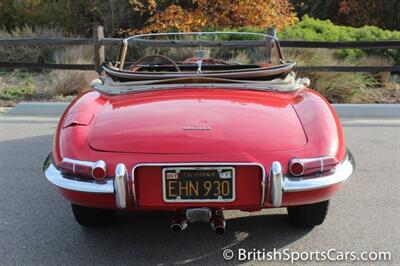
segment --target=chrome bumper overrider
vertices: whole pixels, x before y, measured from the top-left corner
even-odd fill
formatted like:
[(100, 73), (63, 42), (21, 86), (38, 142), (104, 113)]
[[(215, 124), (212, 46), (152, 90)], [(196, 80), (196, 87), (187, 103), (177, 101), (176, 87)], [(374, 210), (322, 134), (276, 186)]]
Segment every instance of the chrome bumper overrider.
[[(355, 163), (352, 155), (348, 150), (345, 160), (331, 171), (309, 176), (305, 178), (284, 176), (282, 172), (282, 168), (280, 163), (276, 161), (272, 163), (270, 171), (268, 189), (269, 193), (265, 197), (266, 177), (264, 167), (259, 164), (253, 164), (261, 167), (263, 173), (261, 183), (262, 194), (261, 199), (261, 207), (264, 207), (264, 200), (269, 198), (273, 207), (281, 207), (282, 201), (283, 193), (298, 192), (324, 188), (344, 181), (350, 177), (355, 167)], [(61, 173), (54, 165), (50, 154), (44, 163), (43, 170), (45, 175), (49, 181), (58, 187), (73, 191), (89, 193), (110, 194), (114, 194), (117, 207), (122, 209), (126, 207), (126, 202), (127, 184), (129, 177), (128, 171), (125, 165), (121, 163), (116, 166), (115, 173), (115, 178), (102, 181), (89, 180), (80, 178), (72, 178)], [(133, 195), (129, 195), (132, 199), (135, 207), (136, 203), (136, 193), (133, 185), (132, 191)], [(145, 165), (149, 166), (154, 164), (140, 164), (133, 167), (133, 174), (135, 167)], [(237, 165), (254, 165), (249, 163), (233, 163)], [(132, 181), (134, 185), (134, 174)]]
[(274, 207), (280, 207), (282, 203), (282, 199), (283, 193), (297, 192), (320, 189), (343, 182), (349, 178), (353, 172), (355, 167), (355, 162), (352, 155), (348, 150), (345, 160), (335, 167), (332, 171), (309, 176), (305, 178), (297, 177), (288, 177), (283, 175), (280, 163), (276, 161), (272, 163), (270, 174), (270, 182), (271, 202)]

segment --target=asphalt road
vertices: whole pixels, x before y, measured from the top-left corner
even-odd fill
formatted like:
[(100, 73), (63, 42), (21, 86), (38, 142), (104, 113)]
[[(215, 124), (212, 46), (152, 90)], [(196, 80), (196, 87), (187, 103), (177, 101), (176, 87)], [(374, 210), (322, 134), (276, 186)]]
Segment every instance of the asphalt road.
[[(382, 121), (344, 121), (344, 127), (347, 143), (356, 158), (357, 166), (356, 172), (332, 201), (327, 220), (323, 225), (310, 230), (293, 227), (287, 222), (285, 209), (269, 210), (254, 213), (226, 212), (227, 222), (227, 233), (222, 236), (214, 235), (207, 224), (194, 224), (181, 234), (174, 234), (169, 231), (170, 218), (168, 214), (160, 213), (149, 213), (119, 214), (114, 224), (106, 228), (85, 229), (76, 224), (72, 215), (69, 204), (60, 196), (55, 187), (48, 183), (42, 173), (42, 162), (51, 149), (52, 139), (57, 120), (50, 118), (0, 117), (0, 265), (85, 265), (194, 264), (208, 265), (215, 264), (257, 264), (263, 262), (255, 261), (239, 261), (235, 258), (227, 263), (222, 257), (222, 251), (226, 248), (231, 248), (235, 253), (240, 248), (271, 251), (275, 248), (281, 251), (288, 249), (295, 252), (336, 250), (353, 252), (372, 251), (390, 251), (392, 255), (391, 262), (356, 262), (357, 265), (399, 265), (400, 213), (400, 166), (399, 162), (400, 144), (400, 120)], [(289, 264), (285, 261), (275, 261), (270, 265)], [(315, 261), (310, 263), (321, 266), (322, 262)]]

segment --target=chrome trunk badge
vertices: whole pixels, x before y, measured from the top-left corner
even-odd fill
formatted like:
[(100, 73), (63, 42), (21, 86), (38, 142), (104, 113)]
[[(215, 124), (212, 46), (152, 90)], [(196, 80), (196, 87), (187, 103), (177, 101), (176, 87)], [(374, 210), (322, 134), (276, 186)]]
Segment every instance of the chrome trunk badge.
[(183, 129), (184, 130), (196, 130), (200, 131), (211, 130), (211, 127), (209, 126), (193, 125), (186, 125), (188, 126), (184, 126)]

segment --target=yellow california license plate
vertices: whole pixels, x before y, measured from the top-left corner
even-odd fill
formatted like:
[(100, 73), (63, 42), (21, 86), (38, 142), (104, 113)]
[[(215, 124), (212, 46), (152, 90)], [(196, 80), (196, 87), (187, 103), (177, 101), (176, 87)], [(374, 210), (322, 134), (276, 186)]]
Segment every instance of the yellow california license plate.
[(199, 201), (220, 202), (233, 201), (235, 196), (235, 169), (232, 167), (168, 167), (163, 169), (163, 186), (164, 200), (167, 202), (178, 202)]

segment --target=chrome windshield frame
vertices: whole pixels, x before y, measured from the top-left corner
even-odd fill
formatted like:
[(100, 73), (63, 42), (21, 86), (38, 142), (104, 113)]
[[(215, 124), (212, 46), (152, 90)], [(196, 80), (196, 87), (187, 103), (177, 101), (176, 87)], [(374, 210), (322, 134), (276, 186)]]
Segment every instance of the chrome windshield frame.
[[(244, 45), (248, 47), (266, 47), (271, 44), (271, 51), (273, 48), (275, 42), (275, 47), (277, 50), (279, 59), (281, 63), (285, 63), (280, 47), (278, 38), (269, 34), (252, 32), (234, 32), (214, 31), (212, 32), (177, 32), (155, 33), (141, 34), (128, 37), (122, 40), (122, 41), (115, 67), (120, 70), (123, 70), (127, 52), (129, 45), (133, 43), (142, 44), (145, 46), (154, 46), (156, 47), (163, 43), (165, 47), (173, 47), (177, 46), (184, 47), (235, 47), (235, 43), (239, 47), (244, 47)], [(161, 40), (143, 39), (146, 37), (171, 36), (187, 36), (191, 35), (199, 37), (209, 35), (219, 35), (217, 34), (238, 35), (258, 36), (264, 38), (264, 40), (235, 40), (237, 41), (229, 40), (220, 41), (206, 40), (208, 41), (197, 39), (199, 40)]]
[(273, 39), (278, 40), (276, 36), (269, 35), (264, 33), (250, 32), (241, 32), (221, 31), (215, 31), (211, 32), (173, 32), (157, 33), (153, 33), (141, 34), (128, 37), (123, 40), (129, 41), (133, 39), (136, 39), (149, 36), (162, 36), (183, 35), (196, 35), (200, 36), (205, 35), (226, 34), (237, 35), (250, 35), (264, 37), (269, 37)]

